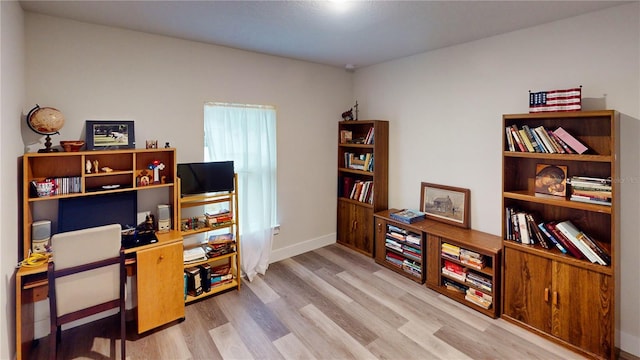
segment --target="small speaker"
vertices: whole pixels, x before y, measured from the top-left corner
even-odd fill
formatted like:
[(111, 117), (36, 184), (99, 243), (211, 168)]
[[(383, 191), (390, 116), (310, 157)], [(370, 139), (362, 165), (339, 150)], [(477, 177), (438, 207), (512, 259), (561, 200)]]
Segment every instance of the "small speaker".
[(158, 222), (158, 231), (169, 231), (171, 227), (171, 212), (170, 207), (171, 206), (162, 204), (157, 206)]
[(46, 246), (48, 245), (51, 234), (51, 220), (43, 220), (32, 223), (31, 235), (32, 247), (32, 252), (37, 253), (42, 253), (46, 252)]

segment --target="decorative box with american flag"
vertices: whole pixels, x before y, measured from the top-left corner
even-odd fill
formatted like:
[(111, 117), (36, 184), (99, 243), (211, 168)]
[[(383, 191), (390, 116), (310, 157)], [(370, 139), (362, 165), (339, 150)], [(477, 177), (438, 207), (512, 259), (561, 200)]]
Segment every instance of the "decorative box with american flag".
[(577, 111), (581, 110), (581, 87), (567, 89), (543, 91), (537, 92), (529, 92), (529, 113), (560, 111)]

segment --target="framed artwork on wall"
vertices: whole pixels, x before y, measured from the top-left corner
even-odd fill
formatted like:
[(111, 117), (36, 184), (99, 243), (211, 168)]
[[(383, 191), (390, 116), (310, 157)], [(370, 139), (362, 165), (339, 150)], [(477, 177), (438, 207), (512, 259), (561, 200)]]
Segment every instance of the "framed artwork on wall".
[(87, 150), (131, 149), (135, 148), (135, 142), (134, 121), (126, 120), (117, 120), (113, 121), (99, 120), (86, 120), (86, 144)]
[(470, 190), (468, 189), (436, 184), (421, 182), (421, 190), (420, 211), (424, 212), (428, 218), (465, 228), (469, 228), (469, 218)]

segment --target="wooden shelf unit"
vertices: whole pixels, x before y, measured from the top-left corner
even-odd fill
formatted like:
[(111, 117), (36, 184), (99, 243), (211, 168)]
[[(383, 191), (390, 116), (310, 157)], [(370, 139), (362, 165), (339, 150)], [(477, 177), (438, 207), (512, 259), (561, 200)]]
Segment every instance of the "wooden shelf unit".
[[(38, 206), (49, 206), (46, 204), (56, 204), (59, 198), (81, 197), (112, 193), (148, 190), (162, 188), (167, 188), (170, 203), (174, 199), (176, 172), (176, 150), (172, 147), (162, 149), (138, 149), (40, 153), (28, 153), (23, 155), (23, 170), (22, 213), (23, 239), (21, 252), (24, 259), (28, 254), (31, 241), (31, 226), (34, 221), (34, 212)], [(76, 192), (72, 192), (43, 197), (38, 197), (32, 185), (32, 181), (41, 181), (55, 178), (63, 179), (76, 178), (79, 182)], [(164, 170), (159, 172), (161, 179), (146, 186), (141, 185), (138, 180), (142, 173), (154, 176), (148, 166), (155, 161), (160, 161), (165, 165)], [(98, 161), (100, 168), (107, 167), (112, 168), (111, 172), (101, 171), (97, 173), (93, 167), (93, 161)], [(92, 173), (87, 173), (85, 165), (87, 161), (92, 162)], [(177, 218), (174, 205), (172, 205), (174, 225)], [(103, 186), (118, 185), (113, 189), (104, 189)]]
[[(359, 252), (371, 257), (374, 255), (373, 213), (386, 209), (388, 205), (388, 135), (389, 123), (385, 120), (360, 120), (356, 121), (339, 121), (337, 170), (338, 177), (337, 242)], [(352, 185), (358, 182), (371, 182), (374, 190), (370, 201), (364, 200), (351, 199), (349, 195), (349, 189), (345, 190), (345, 180)], [(373, 167), (372, 171), (349, 168), (346, 163), (345, 156), (348, 152), (357, 156), (369, 154), (373, 156)], [(365, 138), (370, 129), (374, 131), (373, 144), (366, 144), (347, 142), (341, 142), (340, 132), (345, 131), (351, 131), (353, 140)]]
[[(235, 242), (235, 251), (230, 253), (187, 264), (183, 264), (183, 270), (192, 267), (198, 267), (205, 264), (213, 266), (224, 265), (228, 265), (233, 276), (232, 281), (216, 286), (212, 286), (209, 291), (196, 296), (186, 295), (184, 299), (185, 303), (190, 303), (219, 293), (229, 289), (235, 288), (239, 291), (241, 286), (240, 249), (240, 237), (238, 215), (238, 175), (234, 174), (234, 191), (194, 195), (188, 195), (178, 199), (178, 214), (180, 230), (183, 237), (209, 233), (227, 229), (233, 235)], [(225, 204), (232, 217), (231, 221), (218, 226), (205, 226), (195, 229), (187, 229), (183, 225), (187, 219), (184, 215), (184, 209), (191, 208), (202, 208), (202, 212), (198, 216), (204, 216), (204, 206), (211, 204)], [(184, 249), (193, 248), (208, 243), (207, 238), (205, 241), (194, 244), (184, 246)], [(180, 185), (180, 179), (178, 178), (178, 188)]]
[[(379, 264), (384, 266), (408, 278), (421, 284), (425, 283), (426, 265), (425, 257), (426, 251), (426, 243), (423, 228), (414, 226), (400, 222), (388, 217), (389, 212), (385, 211), (374, 215), (375, 229), (375, 261)], [(403, 250), (398, 250), (390, 248), (386, 244), (390, 232), (396, 232), (394, 228), (400, 229), (406, 235), (412, 235), (420, 239), (418, 246), (404, 241), (400, 241), (392, 236), (390, 238), (403, 245)], [(400, 266), (388, 260), (387, 255), (399, 257), (420, 266), (420, 273), (411, 272), (407, 266)], [(404, 245), (408, 245), (412, 248), (418, 248), (420, 251), (419, 259), (411, 255), (407, 255), (404, 250)]]
[[(498, 290), (500, 285), (501, 247), (501, 237), (470, 229), (467, 229), (429, 219), (425, 219), (411, 224), (406, 224), (390, 218), (390, 213), (400, 211), (397, 209), (389, 209), (375, 213), (375, 233), (376, 249), (375, 262), (421, 284), (426, 283), (427, 287), (476, 310), (488, 316), (495, 318), (499, 315), (500, 294)], [(481, 269), (477, 269), (468, 264), (453, 260), (470, 271), (478, 273), (491, 280), (493, 301), (490, 308), (486, 309), (465, 299), (465, 295), (449, 290), (444, 284), (444, 280), (449, 278), (441, 272), (445, 259), (441, 254), (441, 245), (446, 242), (473, 251), (485, 256), (487, 266)], [(420, 236), (422, 255), (422, 273), (419, 278), (405, 271), (387, 260), (385, 243), (387, 229), (389, 225), (395, 226)], [(450, 278), (456, 282), (467, 287), (476, 288), (475, 286), (466, 282)]]
[[(470, 229), (466, 229), (447, 224), (440, 223), (429, 227), (427, 235), (428, 251), (428, 267), (426, 283), (429, 288), (449, 297), (486, 315), (496, 319), (499, 315), (500, 301), (500, 291), (501, 241), (500, 237), (490, 234)], [(469, 273), (476, 273), (491, 282), (491, 291), (475, 285), (469, 281), (463, 281), (443, 274), (442, 270), (446, 260), (450, 261), (461, 266)], [(482, 269), (458, 260), (454, 260), (443, 255), (441, 249), (444, 242), (479, 254), (484, 258), (485, 265)], [(491, 305), (487, 308), (483, 307), (465, 299), (465, 294), (450, 290), (445, 284), (445, 280), (455, 282), (463, 287), (477, 290), (492, 297)]]
[[(556, 248), (546, 249), (539, 245), (526, 245), (507, 239), (506, 214), (502, 213), (503, 243), (503, 302), (501, 314), (503, 318), (589, 357), (605, 359), (615, 359), (615, 288), (618, 264), (617, 253), (619, 248), (617, 215), (619, 204), (618, 183), (618, 115), (614, 110), (503, 115), (502, 190), (502, 211), (509, 207), (536, 214), (541, 222), (570, 220), (580, 229), (600, 242), (611, 257), (611, 265), (603, 266), (562, 253)], [(570, 187), (567, 191), (567, 197), (535, 197), (535, 173), (537, 164), (543, 164), (567, 166), (567, 176), (585, 176), (612, 179), (612, 206), (585, 203), (569, 200)], [(590, 149), (583, 154), (534, 153), (508, 151), (505, 128), (510, 125), (535, 127), (542, 126), (552, 131), (561, 126)]]

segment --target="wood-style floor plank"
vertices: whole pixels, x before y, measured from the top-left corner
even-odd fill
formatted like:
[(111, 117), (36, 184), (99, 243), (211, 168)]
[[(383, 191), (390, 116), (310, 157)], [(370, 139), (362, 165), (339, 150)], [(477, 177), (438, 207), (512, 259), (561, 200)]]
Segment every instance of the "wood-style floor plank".
[[(484, 315), (376, 264), (374, 260), (340, 245), (335, 244), (271, 264), (265, 276), (259, 275), (251, 283), (246, 282), (240, 291), (233, 290), (186, 305), (185, 321), (177, 321), (140, 335), (135, 334), (135, 322), (128, 323), (127, 356), (128, 360), (147, 359), (332, 359), (387, 359), (391, 360), (454, 359), (580, 359), (584, 357), (501, 319), (492, 319)], [(119, 359), (117, 315), (64, 331), (58, 354), (58, 359)], [(43, 359), (48, 357), (48, 343), (45, 337), (32, 352), (32, 359)]]

